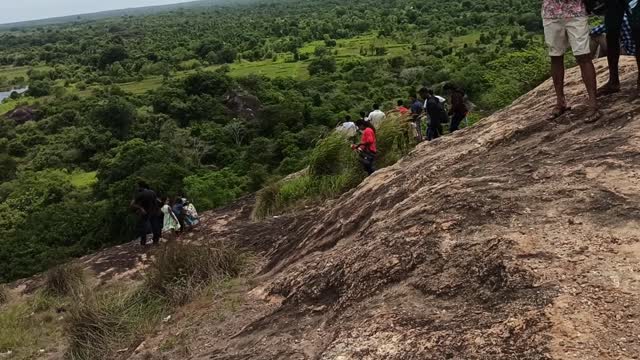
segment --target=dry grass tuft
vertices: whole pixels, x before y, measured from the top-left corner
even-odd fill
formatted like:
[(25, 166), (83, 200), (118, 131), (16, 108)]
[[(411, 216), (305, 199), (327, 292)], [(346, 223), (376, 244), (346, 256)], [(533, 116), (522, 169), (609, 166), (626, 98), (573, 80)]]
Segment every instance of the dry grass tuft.
[(74, 264), (65, 264), (52, 269), (47, 272), (44, 287), (44, 291), (48, 294), (56, 296), (67, 296), (76, 294), (82, 291), (86, 286), (86, 278), (84, 270), (81, 266)]
[(67, 335), (69, 339), (69, 346), (66, 357), (73, 360), (110, 359), (114, 351), (134, 345), (141, 334), (151, 331), (160, 320), (167, 308), (165, 300), (145, 291), (137, 291), (132, 293), (121, 292), (94, 294), (80, 300), (70, 313)]
[(196, 294), (211, 283), (239, 275), (245, 262), (245, 258), (240, 251), (224, 242), (219, 242), (205, 246), (181, 243), (172, 243), (163, 249), (149, 270), (146, 285), (148, 290), (166, 298), (174, 305), (180, 305), (189, 301)]

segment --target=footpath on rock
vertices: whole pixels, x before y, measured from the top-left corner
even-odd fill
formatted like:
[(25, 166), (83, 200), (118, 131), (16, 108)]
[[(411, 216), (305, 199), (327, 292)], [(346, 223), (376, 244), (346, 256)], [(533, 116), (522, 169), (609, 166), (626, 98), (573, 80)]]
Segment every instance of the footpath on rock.
[[(505, 109), (483, 120), (478, 125), (430, 143), (423, 143), (398, 164), (380, 171), (340, 198), (296, 213), (251, 223), (251, 197), (231, 207), (208, 214), (203, 226), (191, 240), (227, 239), (259, 253), (256, 274), (232, 289), (233, 303), (221, 300), (212, 306), (188, 305), (142, 343), (131, 359), (499, 359), (635, 359), (640, 355), (640, 103), (631, 102), (625, 92), (602, 99), (603, 118), (593, 124), (584, 124), (580, 108), (554, 121), (547, 121), (554, 99), (552, 84), (549, 80)], [(109, 279), (133, 278), (145, 259), (131, 259), (131, 264), (112, 272), (108, 267), (94, 269)], [(586, 100), (577, 68), (568, 71), (567, 97), (572, 104)], [(623, 87), (630, 90), (636, 82), (633, 59), (622, 61)], [(597, 62), (600, 83), (606, 79), (605, 61)], [(84, 259), (94, 267), (110, 254)], [(168, 341), (179, 341), (180, 346), (167, 346)]]

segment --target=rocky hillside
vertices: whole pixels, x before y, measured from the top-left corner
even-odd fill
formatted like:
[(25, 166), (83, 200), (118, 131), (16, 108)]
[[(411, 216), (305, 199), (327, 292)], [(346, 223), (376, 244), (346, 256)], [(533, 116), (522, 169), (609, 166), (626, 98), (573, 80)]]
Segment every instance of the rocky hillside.
[[(247, 289), (236, 314), (220, 322), (200, 321), (184, 314), (144, 346), (157, 349), (162, 339), (187, 331), (191, 359), (632, 359), (640, 354), (640, 163), (640, 103), (630, 101), (626, 92), (601, 100), (605, 116), (595, 124), (584, 124), (580, 108), (555, 121), (547, 121), (554, 98), (550, 81), (474, 127), (432, 143), (423, 144), (401, 162), (372, 176), (356, 189), (335, 201), (299, 214), (272, 219), (260, 224), (249, 224), (241, 217), (209, 233), (261, 248), (268, 262)], [(585, 100), (579, 74), (575, 68), (568, 73), (568, 97), (573, 104)], [(630, 60), (623, 62), (626, 90), (635, 84), (635, 64)], [(598, 63), (600, 82), (606, 79), (605, 62)], [(169, 351), (168, 358), (180, 358)]]
[[(257, 274), (227, 293), (228, 297), (218, 297), (206, 306), (189, 304), (140, 345), (130, 358), (137, 359), (449, 359), (634, 359), (640, 354), (640, 221), (640, 102), (631, 102), (625, 92), (602, 100), (604, 118), (593, 124), (584, 124), (580, 107), (556, 121), (547, 120), (554, 102), (552, 86), (549, 81), (474, 127), (421, 146), (396, 165), (379, 172), (339, 199), (301, 212), (256, 223), (249, 222), (250, 200), (209, 215), (205, 227), (194, 237), (203, 241), (223, 238), (255, 249), (264, 259)], [(580, 103), (584, 98), (579, 73), (575, 68), (567, 73), (569, 102)], [(623, 61), (624, 89), (630, 89), (635, 82), (635, 66), (632, 60)], [(597, 63), (601, 82), (606, 76), (605, 62)]]

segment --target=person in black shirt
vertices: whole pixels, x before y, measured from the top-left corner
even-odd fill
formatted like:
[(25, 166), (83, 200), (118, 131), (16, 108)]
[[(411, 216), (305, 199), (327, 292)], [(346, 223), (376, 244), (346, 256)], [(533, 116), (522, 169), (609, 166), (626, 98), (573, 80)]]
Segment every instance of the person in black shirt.
[(145, 246), (147, 241), (147, 234), (152, 233), (153, 235), (153, 243), (158, 245), (162, 234), (163, 217), (160, 206), (160, 202), (156, 194), (149, 187), (144, 181), (139, 181), (134, 199), (130, 205), (131, 209), (134, 210), (137, 216), (137, 223), (136, 230), (137, 234), (140, 239), (141, 245)]
[(425, 111), (429, 118), (427, 128), (427, 140), (430, 141), (440, 137), (442, 134), (442, 124), (448, 122), (448, 115), (440, 101), (434, 94), (432, 90), (423, 87), (419, 92), (421, 97), (425, 102)]

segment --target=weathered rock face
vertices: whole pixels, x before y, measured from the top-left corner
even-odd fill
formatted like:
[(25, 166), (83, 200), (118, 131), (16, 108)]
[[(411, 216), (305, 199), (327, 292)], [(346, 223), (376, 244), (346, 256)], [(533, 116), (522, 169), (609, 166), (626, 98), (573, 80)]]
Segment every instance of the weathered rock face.
[[(625, 92), (602, 100), (605, 116), (594, 124), (585, 124), (579, 109), (555, 121), (547, 121), (554, 102), (552, 84), (548, 81), (504, 110), (488, 118), (476, 126), (431, 143), (425, 143), (398, 164), (375, 174), (352, 192), (307, 213), (271, 220), (261, 226), (273, 226), (268, 236), (252, 239), (251, 231), (241, 230), (234, 236), (249, 242), (274, 241), (266, 254), (269, 261), (259, 278), (262, 285), (253, 292), (272, 302), (282, 303), (276, 309), (251, 320), (232, 339), (220, 339), (202, 358), (227, 359), (629, 359), (640, 354), (640, 158), (640, 103), (630, 103)], [(567, 73), (567, 94), (571, 103), (585, 101), (579, 73), (575, 68)], [(633, 60), (624, 60), (625, 89), (636, 83)], [(597, 63), (601, 82), (606, 78), (604, 62)]]
[(262, 108), (262, 104), (258, 98), (252, 95), (235, 92), (230, 92), (225, 95), (225, 104), (228, 109), (232, 113), (236, 116), (249, 120), (255, 119), (257, 115)]
[(28, 121), (35, 120), (37, 116), (37, 111), (34, 109), (26, 106), (22, 106), (15, 109), (6, 114), (7, 118), (14, 121), (18, 124), (23, 124)]
[[(350, 193), (317, 208), (256, 223), (248, 221), (249, 207), (211, 213), (199, 238), (224, 238), (250, 246), (262, 253), (267, 262), (233, 316), (212, 321), (213, 308), (178, 323), (146, 343), (157, 352), (165, 338), (188, 332), (189, 359), (401, 359), (549, 359), (568, 360), (634, 359), (640, 352), (640, 102), (629, 102), (626, 92), (601, 100), (605, 116), (594, 124), (585, 124), (579, 108), (555, 121), (548, 121), (554, 102), (552, 84), (548, 81), (507, 108), (471, 128), (421, 146), (395, 166), (379, 171)], [(567, 73), (567, 95), (572, 105), (585, 100), (579, 73), (575, 68)], [(632, 59), (623, 60), (624, 89), (635, 85), (635, 66)], [(601, 82), (606, 78), (605, 62), (597, 63)], [(182, 359), (185, 355), (175, 352), (162, 355), (166, 358)]]

